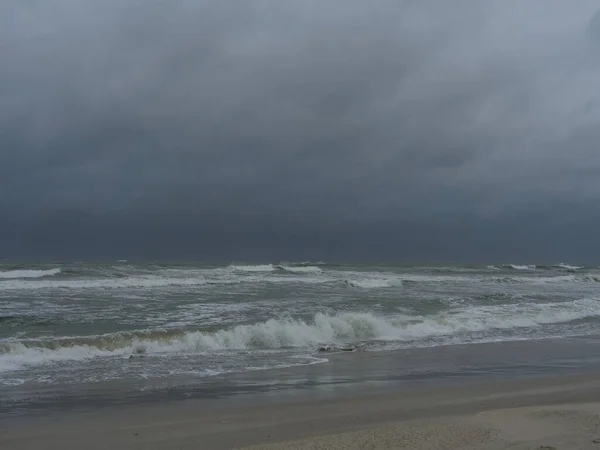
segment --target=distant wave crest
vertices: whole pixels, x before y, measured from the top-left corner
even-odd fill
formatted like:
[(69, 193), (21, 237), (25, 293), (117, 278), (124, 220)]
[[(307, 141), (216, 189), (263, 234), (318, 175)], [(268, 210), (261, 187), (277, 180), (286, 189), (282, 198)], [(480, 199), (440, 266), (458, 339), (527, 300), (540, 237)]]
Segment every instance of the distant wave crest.
[(535, 265), (520, 265), (512, 264), (508, 264), (504, 266), (504, 267), (519, 271), (525, 271), (536, 270), (537, 266)]
[(264, 264), (262, 265), (230, 265), (229, 268), (235, 271), (240, 272), (255, 273), (268, 272), (281, 271), (300, 274), (305, 273), (319, 273), (323, 271), (321, 268), (314, 265), (300, 264), (296, 265), (278, 264)]
[(486, 267), (492, 270), (497, 270), (503, 268), (519, 271), (547, 270), (561, 270), (569, 272), (573, 272), (585, 268), (582, 266), (576, 266), (563, 263), (551, 265), (540, 265), (530, 264), (526, 265), (512, 264), (507, 264), (500, 266), (492, 265)]
[(52, 269), (41, 270), (34, 269), (12, 270), (4, 271), (0, 271), (0, 279), (8, 279), (31, 278), (40, 278), (57, 275), (62, 272), (60, 268), (54, 268)]
[(584, 268), (581, 266), (576, 266), (570, 265), (563, 263), (561, 263), (556, 265), (553, 267), (557, 268), (570, 272), (574, 272)]
[(276, 270), (276, 268), (273, 264), (253, 265), (237, 265), (233, 264), (228, 267), (234, 271), (243, 272), (271, 272)]
[(412, 282), (408, 280), (392, 279), (386, 279), (378, 278), (376, 279), (367, 279), (357, 280), (345, 279), (344, 282), (346, 285), (354, 288), (369, 289), (385, 288), (396, 287), (401, 287)]
[(305, 273), (320, 273), (324, 271), (317, 266), (303, 265), (296, 266), (277, 265), (275, 268), (286, 272), (302, 274)]

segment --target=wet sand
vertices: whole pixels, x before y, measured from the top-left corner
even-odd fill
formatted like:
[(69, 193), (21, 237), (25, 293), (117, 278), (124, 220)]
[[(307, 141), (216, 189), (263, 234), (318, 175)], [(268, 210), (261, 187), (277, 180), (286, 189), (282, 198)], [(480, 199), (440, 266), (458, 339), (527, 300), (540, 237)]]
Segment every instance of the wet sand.
[(385, 394), (365, 395), (328, 400), (237, 407), (230, 405), (217, 409), (201, 400), (137, 406), (120, 406), (84, 413), (58, 413), (40, 417), (0, 418), (0, 448), (19, 450), (100, 449), (234, 449), (241, 448), (264, 449), (432, 449), (440, 448), (465, 449), (600, 449), (600, 374), (590, 374), (501, 382), (489, 382), (467, 386), (400, 390)]

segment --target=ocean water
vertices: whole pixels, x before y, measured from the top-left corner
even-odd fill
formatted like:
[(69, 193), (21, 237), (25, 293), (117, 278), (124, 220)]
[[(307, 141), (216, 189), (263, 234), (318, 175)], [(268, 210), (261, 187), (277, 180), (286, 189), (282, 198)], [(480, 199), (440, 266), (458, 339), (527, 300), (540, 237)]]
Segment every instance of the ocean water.
[[(340, 349), (353, 350), (345, 360), (349, 371), (353, 355), (374, 355), (411, 350), (411, 354), (441, 362), (439, 349), (460, 348), (479, 343), (546, 341), (600, 335), (600, 270), (597, 266), (553, 265), (484, 265), (480, 266), (338, 265), (318, 262), (215, 266), (192, 263), (118, 262), (104, 263), (0, 264), (0, 399), (5, 405), (22, 404), (71, 392), (102, 391), (102, 386), (117, 386), (125, 393), (212, 386), (224, 376), (249, 377), (266, 383), (276, 372), (280, 378), (282, 369), (301, 370), (317, 365), (327, 367)], [(406, 375), (411, 373), (410, 363), (401, 368)], [(331, 352), (320, 351), (325, 345)]]

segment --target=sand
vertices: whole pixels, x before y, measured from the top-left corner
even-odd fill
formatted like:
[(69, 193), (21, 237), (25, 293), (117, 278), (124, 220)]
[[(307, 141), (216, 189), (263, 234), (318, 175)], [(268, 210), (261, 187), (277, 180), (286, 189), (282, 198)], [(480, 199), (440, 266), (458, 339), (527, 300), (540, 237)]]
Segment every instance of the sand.
[(523, 449), (557, 450), (562, 449), (600, 449), (600, 403), (593, 404), (578, 404), (525, 408), (513, 408), (489, 411), (473, 415), (449, 416), (426, 420), (401, 422), (358, 431), (334, 434), (278, 443), (245, 447), (246, 450), (354, 449)]
[(302, 403), (210, 408), (202, 401), (113, 408), (78, 414), (55, 414), (49, 417), (0, 419), (0, 448), (18, 450), (57, 449), (253, 449), (416, 449), (561, 449), (600, 449), (600, 376), (596, 373), (583, 375), (505, 382), (491, 382), (469, 386), (406, 390), (325, 401), (309, 401)]

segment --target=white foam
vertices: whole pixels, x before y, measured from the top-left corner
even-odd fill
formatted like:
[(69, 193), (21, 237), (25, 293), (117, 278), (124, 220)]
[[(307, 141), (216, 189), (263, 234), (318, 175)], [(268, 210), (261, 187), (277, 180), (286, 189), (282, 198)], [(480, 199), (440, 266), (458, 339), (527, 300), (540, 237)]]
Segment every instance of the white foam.
[[(24, 367), (40, 365), (64, 361), (85, 361), (97, 357), (117, 355), (123, 353), (123, 349), (110, 351), (106, 350), (102, 350), (93, 346), (83, 345), (66, 347), (62, 347), (50, 349), (32, 345), (28, 346), (18, 342), (14, 342), (3, 345), (8, 348), (8, 352), (0, 353), (0, 373), (18, 370)], [(132, 348), (132, 354), (134, 349)]]
[(358, 288), (367, 289), (388, 288), (393, 286), (392, 285), (389, 280), (383, 279), (364, 279), (362, 280), (343, 280), (346, 284), (352, 287)]
[(571, 283), (580, 282), (585, 281), (584, 278), (578, 278), (571, 275), (560, 275), (562, 276), (542, 277), (531, 277), (519, 276), (497, 277), (482, 281), (490, 281), (494, 283), (505, 283), (509, 284), (514, 283), (541, 284)]
[(228, 266), (233, 270), (241, 272), (271, 272), (277, 270), (273, 264), (267, 264), (265, 265), (234, 265)]
[(585, 282), (596, 283), (600, 282), (600, 276), (594, 275), (589, 275), (578, 278), (577, 279), (578, 281)]
[[(196, 286), (208, 284), (208, 280), (200, 277), (196, 278), (174, 278), (155, 276), (143, 276), (143, 277), (96, 279), (75, 279), (53, 280), (49, 279), (37, 280), (8, 280), (0, 284), (0, 290), (39, 289), (52, 289), (59, 288), (82, 289), (103, 289), (136, 288), (152, 288), (168, 286)], [(232, 280), (221, 280), (223, 284), (230, 283)]]
[(522, 283), (543, 285), (544, 284), (553, 284), (576, 283), (600, 283), (600, 275), (586, 275), (582, 276), (568, 275), (559, 275), (561, 276), (545, 277), (525, 277), (521, 276), (509, 277), (500, 277), (488, 279), (495, 283)]
[[(127, 357), (133, 354), (195, 353), (208, 351), (229, 350), (300, 348), (315, 346), (322, 343), (338, 341), (342, 342), (364, 340), (391, 333), (393, 326), (384, 319), (378, 318), (367, 313), (344, 313), (333, 316), (317, 314), (311, 322), (295, 319), (274, 319), (251, 325), (241, 325), (212, 332), (188, 332), (178, 336), (168, 337), (142, 338), (124, 341), (122, 334), (98, 336), (95, 342), (102, 342), (101, 348), (91, 345), (61, 345), (59, 340), (54, 340), (50, 349), (39, 341), (17, 342), (0, 342), (0, 371), (13, 371), (23, 367), (65, 361), (83, 361), (98, 357), (117, 356)], [(113, 336), (114, 348), (106, 344)]]
[(282, 269), (288, 272), (301, 274), (302, 273), (320, 273), (324, 271), (320, 268), (315, 266), (278, 266)]
[(408, 285), (412, 283), (473, 283), (479, 279), (467, 276), (443, 275), (431, 275), (409, 274), (403, 274), (400, 276), (390, 273), (360, 272), (344, 272), (341, 274), (347, 278), (342, 279), (347, 285), (358, 288), (367, 289), (371, 289), (395, 287), (400, 287)]
[(294, 359), (303, 359), (304, 361), (297, 363), (284, 363), (272, 365), (254, 366), (248, 366), (244, 367), (244, 371), (259, 371), (277, 369), (282, 369), (300, 366), (308, 366), (326, 363), (330, 360), (326, 358), (317, 358), (306, 355), (299, 355)]
[(527, 271), (534, 270), (537, 268), (536, 265), (521, 265), (509, 264), (505, 266), (514, 270)]
[(226, 285), (244, 283), (302, 283), (315, 284), (331, 282), (332, 278), (317, 276), (308, 277), (292, 276), (266, 276), (265, 272), (249, 271), (245, 275), (232, 273), (216, 274), (199, 273), (173, 274), (177, 276), (154, 275), (134, 276), (126, 278), (87, 278), (54, 280), (50, 279), (40, 279), (32, 280), (18, 279), (6, 280), (0, 283), (0, 291), (7, 290), (71, 289), (145, 289), (167, 287), (188, 287), (212, 285)]
[(44, 277), (57, 275), (61, 272), (61, 268), (52, 268), (54, 269), (40, 270), (35, 270), (31, 269), (27, 270), (18, 270), (0, 271), (0, 279), (8, 279), (31, 278), (40, 278)]
[(16, 273), (0, 272), (0, 291), (16, 290), (63, 289), (146, 289), (166, 287), (193, 287), (209, 285), (226, 285), (244, 283), (300, 283), (307, 284), (338, 283), (343, 282), (352, 287), (366, 289), (377, 289), (407, 286), (413, 283), (443, 283), (452, 284), (495, 283), (523, 283), (534, 284), (567, 283), (599, 281), (595, 276), (582, 276), (566, 275), (542, 277), (522, 276), (510, 276), (493, 278), (482, 276), (433, 275), (362, 272), (343, 271), (331, 272), (324, 271), (315, 266), (298, 267), (286, 266), (277, 267), (269, 266), (242, 266), (241, 270), (237, 268), (201, 270), (174, 269), (162, 270), (158, 273), (140, 274), (128, 277), (108, 278), (54, 278), (50, 276), (60, 273), (60, 269), (55, 269), (30, 273)]
[(555, 267), (563, 269), (569, 271), (576, 271), (583, 268), (584, 267), (570, 265), (563, 263), (559, 263), (561, 264), (557, 264)]
[(6, 379), (0, 379), (0, 384), (4, 384), (6, 386), (11, 386), (11, 387), (23, 385), (26, 381), (27, 380), (21, 379), (13, 379), (10, 378)]
[(303, 265), (297, 266), (280, 264), (282, 265), (267, 264), (262, 265), (233, 265), (229, 266), (230, 269), (239, 272), (248, 272), (252, 273), (259, 272), (271, 272), (281, 270), (293, 273), (318, 273), (322, 272), (322, 269), (314, 265), (311, 266), (307, 265)]
[[(442, 314), (431, 316), (397, 315), (385, 317), (368, 313), (348, 312), (331, 315), (318, 313), (309, 321), (298, 319), (272, 319), (256, 324), (236, 326), (211, 332), (194, 331), (168, 336), (163, 335), (132, 339), (123, 339), (123, 334), (98, 337), (99, 346), (61, 344), (57, 339), (50, 348), (36, 341), (22, 342), (16, 341), (0, 342), (0, 371), (13, 371), (26, 366), (65, 361), (81, 361), (98, 357), (117, 356), (127, 357), (132, 354), (142, 352), (149, 355), (178, 354), (232, 350), (260, 350), (290, 348), (313, 348), (324, 343), (343, 344), (379, 340), (413, 342), (437, 336), (456, 336), (460, 342), (461, 333), (465, 334), (466, 343), (470, 338), (469, 333), (502, 329), (529, 328), (549, 324), (565, 323), (589, 317), (600, 317), (600, 299), (582, 299), (569, 302), (543, 303), (539, 304), (468, 306), (454, 308)], [(107, 341), (114, 343), (107, 346)]]

